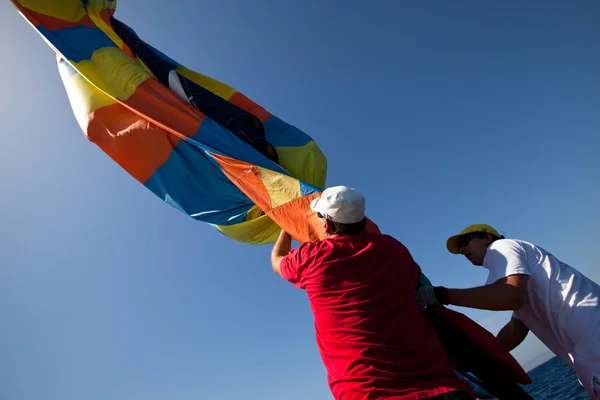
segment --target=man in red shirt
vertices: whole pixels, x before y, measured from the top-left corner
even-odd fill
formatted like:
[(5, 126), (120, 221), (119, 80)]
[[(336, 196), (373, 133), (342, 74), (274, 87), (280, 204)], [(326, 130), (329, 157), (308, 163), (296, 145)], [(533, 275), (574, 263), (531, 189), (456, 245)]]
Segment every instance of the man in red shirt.
[(314, 317), (317, 344), (327, 372), (330, 389), (336, 400), (412, 399), (466, 400), (475, 399), (471, 387), (459, 378), (433, 328), (421, 313), (415, 297), (415, 288), (420, 278), (420, 269), (407, 249), (391, 236), (365, 233), (365, 198), (356, 190), (341, 186), (326, 189), (320, 198), (313, 200), (310, 208), (318, 213), (326, 239), (312, 243), (308, 242), (291, 251), (291, 236), (283, 231), (273, 249), (271, 259), (274, 271), (297, 287), (306, 291)]

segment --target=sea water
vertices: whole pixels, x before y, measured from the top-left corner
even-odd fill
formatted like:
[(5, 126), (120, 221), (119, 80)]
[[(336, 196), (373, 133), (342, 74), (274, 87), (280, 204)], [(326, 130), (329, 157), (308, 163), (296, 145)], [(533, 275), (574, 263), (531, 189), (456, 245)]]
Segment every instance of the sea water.
[(566, 364), (558, 357), (554, 357), (544, 363), (527, 372), (532, 380), (532, 384), (524, 386), (525, 390), (536, 400), (589, 400), (589, 397), (579, 382), (574, 370)]

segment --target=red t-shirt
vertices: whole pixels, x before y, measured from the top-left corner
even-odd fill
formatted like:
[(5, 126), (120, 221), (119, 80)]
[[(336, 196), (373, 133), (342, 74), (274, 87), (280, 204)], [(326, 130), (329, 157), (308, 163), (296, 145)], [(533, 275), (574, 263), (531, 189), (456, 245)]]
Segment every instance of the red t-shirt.
[(453, 364), (448, 360), (444, 348), (432, 327), (421, 313), (415, 299), (414, 289), (418, 276), (417, 266), (408, 250), (390, 235), (366, 234), (341, 236), (312, 243), (308, 242), (291, 251), (280, 263), (282, 276), (299, 288), (306, 290), (314, 316), (317, 344), (328, 375), (328, 382), (334, 398), (338, 400), (404, 399), (423, 399), (455, 390), (464, 390), (472, 393), (471, 387), (455, 376)]

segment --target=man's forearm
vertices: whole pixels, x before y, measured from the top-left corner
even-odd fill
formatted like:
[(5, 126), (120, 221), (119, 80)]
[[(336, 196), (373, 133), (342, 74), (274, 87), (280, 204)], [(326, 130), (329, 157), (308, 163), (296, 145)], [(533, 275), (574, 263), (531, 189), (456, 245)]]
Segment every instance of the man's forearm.
[(272, 266), (274, 270), (277, 274), (281, 275), (280, 269), (280, 265), (281, 261), (291, 250), (291, 243), (292, 239), (291, 236), (282, 230), (280, 235), (273, 248), (271, 254), (271, 258)]
[(291, 250), (291, 236), (283, 231), (282, 231), (272, 250), (272, 257), (283, 257), (287, 255)]
[(530, 330), (526, 327), (519, 321), (512, 319), (509, 323), (502, 328), (497, 335), (497, 339), (510, 351), (511, 351), (523, 342), (527, 335)]

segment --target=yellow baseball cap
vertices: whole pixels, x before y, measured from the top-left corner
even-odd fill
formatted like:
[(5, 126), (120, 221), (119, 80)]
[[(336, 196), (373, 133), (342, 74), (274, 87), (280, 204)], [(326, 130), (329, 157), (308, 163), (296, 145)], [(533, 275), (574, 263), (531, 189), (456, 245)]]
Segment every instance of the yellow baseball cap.
[(491, 234), (499, 238), (502, 237), (494, 228), (486, 224), (475, 224), (467, 227), (462, 230), (459, 234), (452, 236), (448, 239), (446, 244), (448, 249), (450, 253), (455, 254), (460, 254), (459, 249), (461, 237), (466, 234), (482, 232)]

